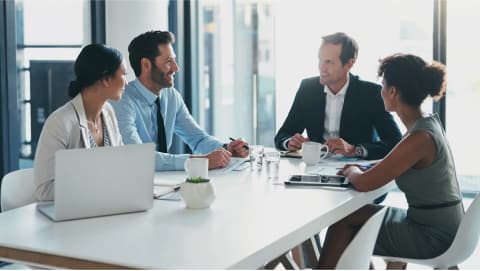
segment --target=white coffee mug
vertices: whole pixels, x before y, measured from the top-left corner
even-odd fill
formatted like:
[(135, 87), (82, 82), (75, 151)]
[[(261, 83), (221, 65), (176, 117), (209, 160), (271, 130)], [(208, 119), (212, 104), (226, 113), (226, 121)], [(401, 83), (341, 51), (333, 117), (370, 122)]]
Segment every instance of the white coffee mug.
[(313, 165), (319, 162), (327, 156), (328, 154), (329, 149), (327, 145), (324, 145), (320, 143), (309, 141), (311, 142), (304, 142), (302, 145), (302, 153), (303, 159), (307, 165)]
[(188, 177), (189, 178), (202, 177), (200, 178), (208, 179), (208, 158), (198, 157), (191, 157), (186, 160), (184, 164), (184, 167)]

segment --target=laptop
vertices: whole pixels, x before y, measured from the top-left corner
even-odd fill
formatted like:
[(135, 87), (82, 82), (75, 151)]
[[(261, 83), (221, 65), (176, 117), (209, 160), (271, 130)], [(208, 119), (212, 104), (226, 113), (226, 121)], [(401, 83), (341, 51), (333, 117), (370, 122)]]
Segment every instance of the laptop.
[(98, 148), (61, 150), (55, 153), (55, 162), (54, 201), (38, 203), (36, 208), (54, 221), (59, 221), (143, 211), (153, 208), (153, 195), (155, 148), (153, 143), (146, 144), (134, 144), (115, 147), (102, 147)]

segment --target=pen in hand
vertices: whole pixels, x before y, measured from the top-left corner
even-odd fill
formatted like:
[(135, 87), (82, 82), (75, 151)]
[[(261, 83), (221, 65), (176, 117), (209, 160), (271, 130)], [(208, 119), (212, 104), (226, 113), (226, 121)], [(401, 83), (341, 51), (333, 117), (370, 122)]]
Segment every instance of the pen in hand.
[[(249, 149), (248, 145), (243, 145), (243, 149), (244, 147), (246, 150), (250, 150)], [(234, 140), (235, 142), (235, 139), (231, 137), (228, 138), (233, 142)]]

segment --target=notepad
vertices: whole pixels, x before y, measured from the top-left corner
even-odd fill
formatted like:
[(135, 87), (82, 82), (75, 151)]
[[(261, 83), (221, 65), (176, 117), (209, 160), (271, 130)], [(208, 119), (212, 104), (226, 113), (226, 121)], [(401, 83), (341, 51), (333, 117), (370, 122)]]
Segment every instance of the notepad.
[(247, 167), (248, 167), (248, 163), (245, 163), (248, 161), (248, 157), (246, 158), (235, 157), (231, 157), (230, 162), (227, 167), (225, 167), (222, 171), (222, 173), (227, 173), (235, 170), (239, 170), (244, 169)]
[(281, 157), (294, 158), (302, 158), (302, 154), (300, 152), (296, 151), (281, 151), (280, 154)]
[(154, 199), (162, 200), (166, 200), (179, 201), (182, 199), (178, 192), (179, 188), (179, 186), (174, 187), (162, 186), (154, 186)]

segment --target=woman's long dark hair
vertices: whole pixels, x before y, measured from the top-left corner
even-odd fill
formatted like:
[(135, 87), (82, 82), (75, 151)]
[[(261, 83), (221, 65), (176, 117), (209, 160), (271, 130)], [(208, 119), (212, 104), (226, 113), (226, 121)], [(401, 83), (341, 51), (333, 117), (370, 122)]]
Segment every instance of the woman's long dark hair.
[(102, 44), (91, 44), (86, 46), (82, 49), (75, 62), (74, 70), (76, 77), (76, 79), (70, 82), (69, 89), (69, 96), (72, 98), (78, 94), (85, 88), (93, 84), (98, 80), (114, 75), (117, 70), (120, 66), (123, 60), (123, 57), (121, 53), (118, 49)]

